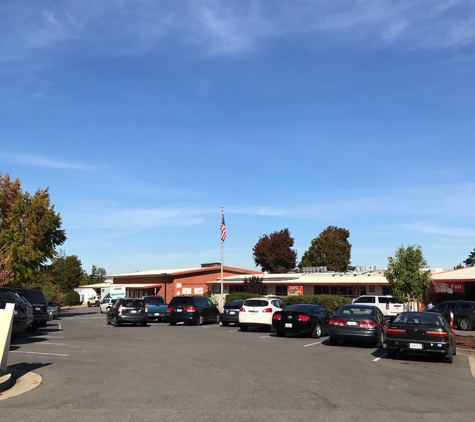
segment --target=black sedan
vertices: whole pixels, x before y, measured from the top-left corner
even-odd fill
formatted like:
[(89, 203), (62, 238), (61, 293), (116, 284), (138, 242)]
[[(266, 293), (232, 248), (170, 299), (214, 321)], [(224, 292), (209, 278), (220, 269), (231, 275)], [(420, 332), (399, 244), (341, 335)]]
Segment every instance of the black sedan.
[(222, 326), (228, 326), (229, 323), (239, 324), (239, 315), (240, 309), (246, 300), (231, 300), (230, 302), (225, 304), (221, 313), (220, 314), (220, 321)]
[(399, 351), (409, 354), (415, 354), (438, 355), (442, 357), (449, 363), (453, 363), (453, 356), (456, 355), (456, 338), (454, 333), (445, 319), (441, 314), (425, 312), (404, 312), (399, 314), (387, 330), (386, 347), (388, 357), (395, 359)]
[(360, 305), (353, 304), (349, 305), (341, 305), (330, 319), (329, 327), (330, 339), (330, 345), (338, 345), (339, 339), (350, 341), (361, 341), (374, 343), (378, 348), (382, 348), (385, 340), (387, 328), (389, 324), (382, 313), (377, 307), (366, 305)]
[(148, 316), (146, 309), (145, 303), (142, 299), (132, 298), (121, 298), (116, 300), (114, 306), (107, 312), (106, 319), (107, 326), (113, 324), (115, 328), (125, 323), (131, 323), (136, 326), (139, 322), (143, 326), (147, 326)]
[(314, 338), (320, 338), (323, 332), (328, 333), (329, 322), (330, 318), (329, 314), (323, 306), (311, 304), (296, 304), (285, 307), (282, 311), (278, 311), (273, 314), (272, 324), (276, 332), (277, 336), (282, 337), (289, 333), (300, 333), (306, 335), (310, 335)]

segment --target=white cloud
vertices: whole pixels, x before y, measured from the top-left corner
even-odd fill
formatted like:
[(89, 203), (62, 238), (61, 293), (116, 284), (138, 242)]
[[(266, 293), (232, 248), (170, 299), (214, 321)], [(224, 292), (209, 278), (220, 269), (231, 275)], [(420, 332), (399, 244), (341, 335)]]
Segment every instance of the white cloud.
[(6, 159), (11, 162), (18, 164), (29, 166), (48, 168), (62, 169), (77, 170), (92, 170), (98, 167), (86, 164), (68, 161), (61, 161), (35, 155), (30, 154), (18, 153), (0, 153), (0, 156)]
[(0, 60), (4, 62), (25, 60), (40, 52), (44, 61), (45, 56), (81, 48), (89, 54), (108, 54), (113, 55), (136, 54), (159, 47), (161, 41), (165, 45), (172, 40), (178, 43), (200, 45), (203, 53), (216, 54), (246, 52), (262, 40), (289, 39), (296, 35), (307, 37), (306, 46), (314, 48), (332, 42), (370, 46), (381, 48), (390, 44), (403, 48), (448, 48), (472, 44), (475, 39), (475, 0), (456, 1), (440, 0), (381, 0), (377, 1), (349, 0), (344, 1), (304, 0), (290, 2), (286, 0), (262, 1), (255, 0), (215, 1), (190, 1), (114, 0), (65, 1), (39, 0), (35, 1), (7, 0), (0, 7), (0, 20), (2, 27), (2, 39), (0, 43)]
[(475, 237), (475, 229), (472, 229), (464, 227), (454, 227), (440, 226), (436, 226), (429, 224), (423, 224), (415, 223), (413, 224), (403, 224), (401, 227), (408, 230), (422, 232), (422, 233), (439, 235), (457, 237)]

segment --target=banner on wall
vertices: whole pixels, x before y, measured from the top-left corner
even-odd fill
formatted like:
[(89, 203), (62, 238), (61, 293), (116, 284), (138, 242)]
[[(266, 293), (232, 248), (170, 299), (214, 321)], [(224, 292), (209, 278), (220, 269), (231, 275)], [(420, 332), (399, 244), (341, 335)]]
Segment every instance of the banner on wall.
[(445, 293), (449, 294), (460, 293), (464, 293), (465, 291), (465, 283), (457, 282), (433, 282), (432, 287), (432, 292), (435, 293)]

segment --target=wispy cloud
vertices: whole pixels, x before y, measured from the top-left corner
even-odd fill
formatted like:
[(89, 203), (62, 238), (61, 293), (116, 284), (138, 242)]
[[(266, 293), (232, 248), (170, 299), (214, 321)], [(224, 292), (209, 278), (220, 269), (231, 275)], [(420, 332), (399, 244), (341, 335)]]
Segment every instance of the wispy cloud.
[(97, 168), (97, 166), (89, 165), (70, 161), (62, 160), (61, 161), (43, 157), (37, 155), (18, 153), (0, 153), (0, 157), (2, 157), (7, 160), (13, 163), (29, 166), (48, 168), (58, 169), (79, 170), (92, 170)]
[(2, 38), (0, 42), (0, 61), (7, 62), (29, 59), (34, 52), (41, 52), (43, 59), (49, 55), (87, 46), (88, 53), (117, 55), (134, 54), (153, 49), (172, 40), (177, 43), (200, 45), (204, 53), (211, 54), (242, 53), (254, 48), (263, 40), (292, 39), (295, 35), (306, 36), (306, 46), (312, 48), (334, 42), (344, 44), (360, 43), (368, 48), (395, 45), (401, 48), (435, 49), (456, 47), (471, 44), (475, 41), (475, 0), (450, 1), (446, 0), (381, 0), (377, 1), (349, 0), (337, 2), (330, 0), (264, 1), (254, 0), (206, 1), (196, 0), (192, 2), (177, 0), (170, 1), (132, 0), (126, 2), (119, 0), (61, 1), (39, 0), (34, 2), (15, 0), (5, 0), (0, 7), (0, 20), (2, 24)]
[(401, 226), (401, 227), (407, 230), (416, 231), (428, 234), (433, 234), (446, 236), (459, 237), (475, 237), (475, 230), (462, 227), (456, 227), (436, 226), (429, 224), (405, 224)]

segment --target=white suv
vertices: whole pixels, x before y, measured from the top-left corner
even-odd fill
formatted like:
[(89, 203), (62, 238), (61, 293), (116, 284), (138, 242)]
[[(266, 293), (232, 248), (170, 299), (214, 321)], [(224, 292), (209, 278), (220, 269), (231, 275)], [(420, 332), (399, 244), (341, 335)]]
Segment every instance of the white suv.
[(110, 310), (117, 299), (105, 298), (100, 304), (100, 313), (106, 313)]
[(246, 300), (240, 309), (239, 316), (240, 331), (247, 331), (249, 327), (254, 327), (270, 329), (273, 333), (272, 320), (273, 314), (277, 311), (283, 310), (285, 306), (281, 300), (276, 298), (267, 298), (260, 297), (248, 299)]

